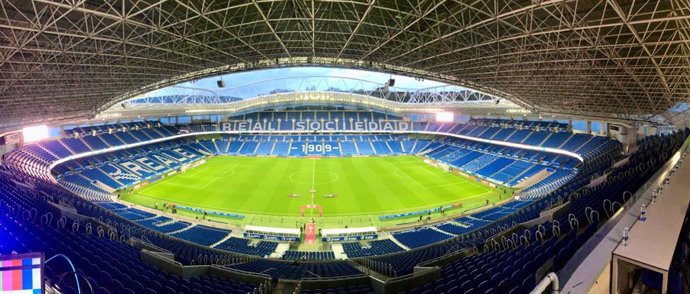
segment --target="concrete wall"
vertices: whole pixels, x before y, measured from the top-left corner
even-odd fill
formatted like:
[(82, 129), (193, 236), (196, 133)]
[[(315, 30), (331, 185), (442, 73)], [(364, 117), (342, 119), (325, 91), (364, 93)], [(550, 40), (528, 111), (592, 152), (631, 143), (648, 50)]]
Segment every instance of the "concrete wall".
[(609, 137), (613, 139), (617, 140), (622, 143), (624, 152), (627, 153), (635, 148), (638, 138), (638, 130), (632, 126), (628, 126), (620, 124), (612, 123), (608, 125), (608, 129)]

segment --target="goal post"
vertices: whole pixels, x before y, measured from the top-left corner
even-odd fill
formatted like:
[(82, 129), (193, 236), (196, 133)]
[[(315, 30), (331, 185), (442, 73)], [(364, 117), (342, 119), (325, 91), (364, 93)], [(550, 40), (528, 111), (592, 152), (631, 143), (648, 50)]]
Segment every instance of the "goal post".
[(314, 204), (311, 204), (307, 205), (302, 205), (300, 208), (300, 214), (303, 218), (304, 217), (304, 213), (306, 209), (318, 209), (319, 213), (319, 217), (322, 217), (323, 215), (323, 206), (321, 205)]

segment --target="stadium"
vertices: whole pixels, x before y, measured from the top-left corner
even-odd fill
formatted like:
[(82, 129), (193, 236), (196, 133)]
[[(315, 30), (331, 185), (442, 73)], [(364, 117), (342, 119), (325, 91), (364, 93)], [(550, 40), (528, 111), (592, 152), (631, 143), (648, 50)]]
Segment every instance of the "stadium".
[(152, 1), (0, 0), (0, 286), (0, 293), (147, 293), (197, 294), (466, 293), (476, 294), (569, 293), (690, 293), (690, 182), (690, 162), (685, 161), (690, 142), (690, 3), (684, 0), (650, 1), (604, 0), (461, 1), (317, 0), (271, 1)]

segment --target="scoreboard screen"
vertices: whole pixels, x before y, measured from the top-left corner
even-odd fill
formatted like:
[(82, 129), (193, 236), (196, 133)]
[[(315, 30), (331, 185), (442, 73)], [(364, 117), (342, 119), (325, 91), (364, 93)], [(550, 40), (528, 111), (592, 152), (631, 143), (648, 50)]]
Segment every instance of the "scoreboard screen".
[(45, 125), (38, 125), (40, 126), (36, 126), (26, 127), (22, 129), (23, 138), (25, 143), (33, 142), (43, 140), (48, 138), (49, 136), (49, 130), (47, 126)]
[(453, 122), (454, 120), (454, 114), (451, 112), (439, 112), (437, 113), (436, 114), (436, 122)]
[(40, 294), (44, 293), (43, 274), (43, 253), (28, 253), (30, 254), (6, 255), (0, 256), (0, 294)]

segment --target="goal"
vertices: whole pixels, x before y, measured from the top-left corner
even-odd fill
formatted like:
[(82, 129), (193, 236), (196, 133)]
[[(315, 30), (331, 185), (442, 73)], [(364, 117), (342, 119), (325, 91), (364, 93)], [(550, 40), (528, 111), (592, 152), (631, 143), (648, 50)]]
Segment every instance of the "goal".
[(300, 215), (303, 217), (306, 209), (318, 209), (319, 214), (319, 218), (323, 216), (323, 207), (320, 205), (312, 204), (308, 204), (310, 205), (302, 205), (300, 208)]

